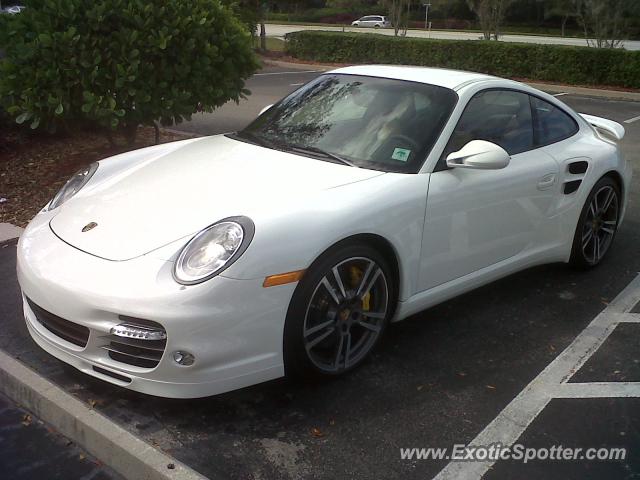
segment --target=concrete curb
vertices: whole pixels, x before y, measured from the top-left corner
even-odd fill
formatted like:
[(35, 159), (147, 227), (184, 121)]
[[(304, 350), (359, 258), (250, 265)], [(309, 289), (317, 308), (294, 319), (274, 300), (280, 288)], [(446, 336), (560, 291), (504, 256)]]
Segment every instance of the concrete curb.
[(126, 478), (138, 480), (205, 480), (207, 479), (184, 464), (165, 454), (135, 436), (80, 401), (21, 363), (0, 350), (0, 391), (75, 442), (101, 461)]
[[(523, 80), (517, 80), (538, 89), (553, 93), (565, 93), (570, 95), (574, 95), (615, 100), (640, 102), (640, 93), (624, 91), (599, 89), (593, 88), (548, 83), (530, 82)], [(289, 62), (263, 57), (262, 60), (264, 64), (270, 64), (284, 68), (299, 69), (306, 67), (310, 69), (317, 69), (321, 71), (331, 70), (340, 68), (344, 65), (332, 65), (317, 63), (305, 63)]]
[(290, 62), (280, 60), (267, 57), (261, 57), (261, 60), (264, 65), (270, 65), (293, 69), (294, 70), (309, 70), (316, 69), (319, 71), (333, 70), (341, 67), (343, 65), (332, 65), (316, 63)]
[(199, 134), (181, 130), (174, 128), (169, 128), (161, 127), (160, 129), (161, 133), (166, 133), (170, 134), (183, 136), (191, 138), (198, 138), (204, 136)]
[(0, 223), (0, 243), (15, 238), (19, 237), (24, 229), (9, 223)]

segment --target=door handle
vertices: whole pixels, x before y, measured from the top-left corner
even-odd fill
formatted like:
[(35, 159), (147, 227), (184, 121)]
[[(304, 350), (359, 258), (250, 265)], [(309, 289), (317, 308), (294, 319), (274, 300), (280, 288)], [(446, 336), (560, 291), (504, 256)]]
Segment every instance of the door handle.
[(538, 190), (544, 190), (549, 188), (552, 187), (555, 183), (556, 178), (556, 174), (552, 173), (553, 174), (548, 174), (541, 178), (537, 185)]

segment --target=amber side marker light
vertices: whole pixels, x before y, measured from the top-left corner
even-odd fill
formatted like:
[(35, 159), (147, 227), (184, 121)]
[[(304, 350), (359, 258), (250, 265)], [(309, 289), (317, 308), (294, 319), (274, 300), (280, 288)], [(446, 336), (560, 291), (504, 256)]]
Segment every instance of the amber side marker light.
[(302, 277), (305, 271), (306, 270), (301, 270), (297, 271), (278, 274), (266, 277), (263, 283), (264, 288), (275, 286), (282, 285), (299, 281)]

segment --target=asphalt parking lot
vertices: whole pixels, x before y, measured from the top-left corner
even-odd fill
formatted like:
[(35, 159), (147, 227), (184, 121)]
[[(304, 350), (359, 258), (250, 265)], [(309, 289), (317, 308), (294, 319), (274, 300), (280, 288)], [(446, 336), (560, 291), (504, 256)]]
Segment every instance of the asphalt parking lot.
[[(522, 272), (435, 307), (392, 326), (383, 344), (369, 362), (348, 377), (322, 382), (298, 383), (280, 380), (215, 397), (189, 401), (158, 399), (123, 390), (78, 373), (37, 348), (28, 336), (22, 315), (19, 292), (15, 277), (15, 241), (0, 245), (0, 347), (132, 432), (211, 478), (266, 479), (311, 479), (432, 478), (448, 465), (448, 460), (401, 460), (400, 448), (446, 447), (506, 433), (500, 423), (487, 434), (486, 429), (585, 329), (604, 310), (620, 304), (612, 302), (640, 273), (640, 223), (638, 175), (635, 175), (627, 217), (605, 262), (592, 272), (576, 271), (564, 265), (549, 265)], [(627, 447), (624, 461), (501, 461), (487, 466), (485, 479), (533, 478), (558, 479), (640, 479), (640, 396), (633, 384), (640, 381), (640, 322), (629, 321), (611, 326), (610, 335), (580, 359), (585, 362), (570, 379), (578, 393), (550, 399), (529, 422), (511, 418), (511, 432), (517, 431), (519, 442), (531, 447)], [(271, 67), (250, 79), (248, 87), (255, 94), (238, 106), (228, 105), (213, 114), (201, 115), (176, 128), (200, 134), (220, 133), (241, 128), (262, 108), (319, 74), (304, 66), (294, 70)], [(562, 100), (579, 111), (609, 118), (623, 123), (628, 132), (622, 145), (628, 159), (640, 170), (640, 120), (624, 123), (640, 116), (640, 103), (563, 95)], [(472, 472), (464, 471), (440, 478), (477, 478)], [(616, 390), (601, 382), (622, 382), (626, 389)], [(627, 299), (635, 299), (629, 307), (637, 313), (635, 288)], [(541, 381), (543, 395), (555, 396), (545, 390), (549, 384)], [(579, 389), (596, 381), (598, 389)], [(587, 329), (586, 340), (594, 336)]]
[(89, 480), (123, 480), (120, 476), (81, 449), (75, 444), (58, 433), (52, 428), (17, 406), (10, 400), (0, 393), (0, 462), (4, 477), (13, 480), (30, 480), (38, 478), (52, 480), (84, 479)]

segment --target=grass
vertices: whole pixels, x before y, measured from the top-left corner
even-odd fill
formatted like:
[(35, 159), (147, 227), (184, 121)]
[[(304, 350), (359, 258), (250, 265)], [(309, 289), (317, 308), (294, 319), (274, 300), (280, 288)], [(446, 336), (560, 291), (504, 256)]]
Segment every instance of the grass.
[[(266, 37), (266, 47), (267, 51), (276, 52), (284, 52), (285, 47), (285, 43), (283, 39), (272, 37)], [(259, 49), (260, 45), (260, 36), (255, 36), (254, 39), (254, 47)]]

